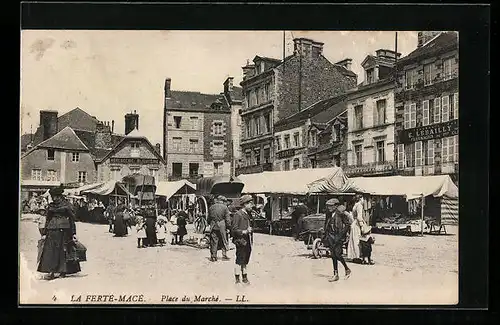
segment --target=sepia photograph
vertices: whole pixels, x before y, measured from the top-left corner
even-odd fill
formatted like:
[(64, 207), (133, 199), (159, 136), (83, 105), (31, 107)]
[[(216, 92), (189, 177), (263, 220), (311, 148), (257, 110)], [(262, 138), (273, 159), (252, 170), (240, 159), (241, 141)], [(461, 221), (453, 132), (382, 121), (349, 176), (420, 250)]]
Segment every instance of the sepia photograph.
[(21, 29), (19, 188), (19, 305), (264, 305), (456, 305), (459, 297), (459, 31), (357, 30), (330, 31), (284, 30), (145, 30)]

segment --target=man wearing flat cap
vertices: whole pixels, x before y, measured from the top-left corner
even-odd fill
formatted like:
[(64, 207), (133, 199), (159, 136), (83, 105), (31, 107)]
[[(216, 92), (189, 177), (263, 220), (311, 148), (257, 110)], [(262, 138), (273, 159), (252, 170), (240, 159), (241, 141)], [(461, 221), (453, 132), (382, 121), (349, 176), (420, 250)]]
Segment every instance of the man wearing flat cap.
[(332, 198), (326, 202), (327, 209), (324, 227), (326, 240), (330, 248), (330, 254), (333, 262), (334, 276), (328, 281), (333, 282), (339, 280), (338, 271), (338, 261), (342, 264), (345, 270), (345, 279), (349, 278), (351, 271), (348, 267), (342, 255), (342, 248), (350, 228), (350, 221), (348, 216), (345, 212), (345, 207), (341, 205), (338, 199)]
[(214, 204), (210, 206), (208, 213), (208, 222), (210, 229), (210, 243), (211, 261), (213, 262), (217, 261), (217, 251), (222, 249), (222, 260), (230, 260), (226, 253), (229, 249), (227, 234), (227, 230), (230, 226), (230, 212), (226, 204), (227, 199), (224, 196), (220, 195), (215, 198)]
[(45, 234), (41, 237), (44, 241), (37, 270), (42, 273), (48, 273), (48, 279), (53, 279), (57, 272), (61, 278), (68, 274), (73, 274), (81, 271), (79, 261), (67, 261), (66, 254), (75, 244), (76, 240), (76, 227), (74, 219), (75, 216), (73, 206), (63, 197), (63, 186), (49, 190), (53, 202), (48, 204), (44, 230)]
[(240, 271), (241, 273), (243, 283), (248, 284), (250, 283), (248, 279), (247, 270), (247, 265), (248, 265), (251, 253), (253, 237), (251, 225), (251, 213), (253, 206), (253, 198), (249, 195), (243, 195), (240, 199), (240, 205), (243, 207), (235, 213), (232, 221), (231, 230), (234, 243), (236, 247), (236, 253), (235, 280), (237, 284), (240, 283)]

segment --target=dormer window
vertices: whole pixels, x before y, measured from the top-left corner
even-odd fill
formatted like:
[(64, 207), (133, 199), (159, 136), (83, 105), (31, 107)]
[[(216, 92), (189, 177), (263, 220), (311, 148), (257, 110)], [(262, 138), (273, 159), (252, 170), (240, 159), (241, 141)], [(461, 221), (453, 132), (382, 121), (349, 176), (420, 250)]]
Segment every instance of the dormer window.
[(263, 73), (265, 69), (265, 65), (263, 61), (261, 63), (260, 61), (259, 69), (260, 73)]
[(371, 68), (366, 70), (367, 78), (367, 83), (369, 84), (375, 82), (375, 69), (373, 68)]

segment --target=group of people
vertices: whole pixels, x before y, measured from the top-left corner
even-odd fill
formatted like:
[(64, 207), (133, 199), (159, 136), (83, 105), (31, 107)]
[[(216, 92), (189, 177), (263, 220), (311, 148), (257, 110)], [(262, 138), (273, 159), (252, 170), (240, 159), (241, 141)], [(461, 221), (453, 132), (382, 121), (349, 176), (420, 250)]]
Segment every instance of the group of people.
[[(249, 195), (243, 195), (239, 200), (239, 206), (232, 205), (232, 202), (221, 195), (214, 198), (214, 202), (210, 207), (208, 213), (208, 219), (210, 235), (210, 245), (211, 261), (216, 263), (218, 250), (222, 250), (222, 260), (226, 261), (231, 259), (226, 255), (229, 248), (229, 235), (236, 248), (236, 253), (234, 273), (236, 285), (240, 283), (249, 284), (250, 282), (248, 278), (247, 266), (249, 262), (253, 243), (253, 230), (251, 226), (252, 214), (254, 211), (254, 205), (253, 198)], [(232, 217), (230, 207), (236, 209)]]
[(140, 215), (137, 216), (135, 228), (137, 239), (137, 247), (140, 248), (156, 246), (158, 244), (161, 246), (167, 245), (168, 237), (172, 237), (170, 243), (173, 245), (183, 245), (183, 238), (187, 233), (186, 225), (187, 225), (188, 216), (185, 211), (179, 210), (181, 211), (174, 211), (174, 214), (169, 219), (166, 215), (166, 210), (156, 218), (154, 218), (154, 213), (145, 217)]
[[(222, 260), (228, 261), (229, 240), (231, 237), (236, 249), (234, 276), (235, 282), (249, 284), (247, 268), (251, 255), (253, 243), (252, 215), (254, 208), (253, 198), (249, 195), (243, 195), (239, 200), (239, 205), (232, 205), (231, 201), (220, 195), (214, 199), (214, 203), (209, 207), (208, 216), (210, 243), (210, 260), (214, 262), (218, 261), (217, 252), (222, 249)], [(334, 198), (326, 202), (326, 216), (324, 226), (324, 242), (328, 245), (333, 264), (333, 276), (329, 281), (339, 281), (338, 263), (344, 267), (346, 279), (350, 277), (351, 271), (343, 256), (343, 248), (347, 243), (347, 259), (367, 264), (374, 264), (371, 258), (372, 245), (375, 239), (371, 236), (371, 228), (363, 217), (363, 196), (357, 195), (351, 213), (346, 211), (346, 207)], [(61, 277), (81, 271), (79, 260), (68, 260), (68, 252), (73, 251), (77, 241), (75, 219), (75, 207), (63, 197), (63, 188), (59, 187), (49, 191), (53, 202), (47, 204), (45, 218), (40, 227), (43, 245), (39, 250), (39, 260), (37, 271), (48, 274), (48, 279), (53, 279), (57, 274)], [(156, 218), (154, 210), (133, 211), (125, 205), (124, 201), (119, 199), (115, 207), (108, 206), (105, 214), (111, 222), (109, 230), (119, 237), (128, 235), (127, 228), (132, 228), (131, 220), (135, 215), (135, 230), (138, 248), (167, 244), (167, 237), (171, 236), (171, 244), (183, 244), (183, 237), (187, 234), (186, 225), (190, 215), (185, 211), (177, 211), (168, 219), (165, 211)], [(294, 215), (297, 220), (307, 215), (307, 208), (299, 202), (296, 206)]]
[(36, 213), (37, 213), (42, 210), (45, 211), (48, 205), (48, 199), (44, 196), (39, 196), (35, 193), (33, 193), (33, 194), (29, 200), (25, 200), (23, 203), (23, 211), (27, 212)]

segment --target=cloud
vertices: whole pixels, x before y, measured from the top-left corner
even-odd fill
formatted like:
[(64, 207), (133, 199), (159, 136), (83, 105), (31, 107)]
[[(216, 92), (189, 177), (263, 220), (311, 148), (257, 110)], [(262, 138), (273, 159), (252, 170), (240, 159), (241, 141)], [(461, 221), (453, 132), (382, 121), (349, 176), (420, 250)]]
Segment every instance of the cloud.
[(47, 50), (53, 45), (54, 41), (54, 39), (48, 38), (44, 39), (39, 39), (37, 40), (33, 43), (32, 44), (30, 48), (30, 53), (34, 53), (35, 54), (35, 58), (37, 61), (41, 59), (44, 55)]
[(77, 43), (75, 41), (71, 40), (67, 40), (62, 43), (61, 43), (60, 47), (66, 49), (70, 49), (75, 48), (77, 47)]
[(371, 44), (375, 44), (376, 43), (376, 39), (374, 37), (370, 37), (368, 40), (369, 43)]

